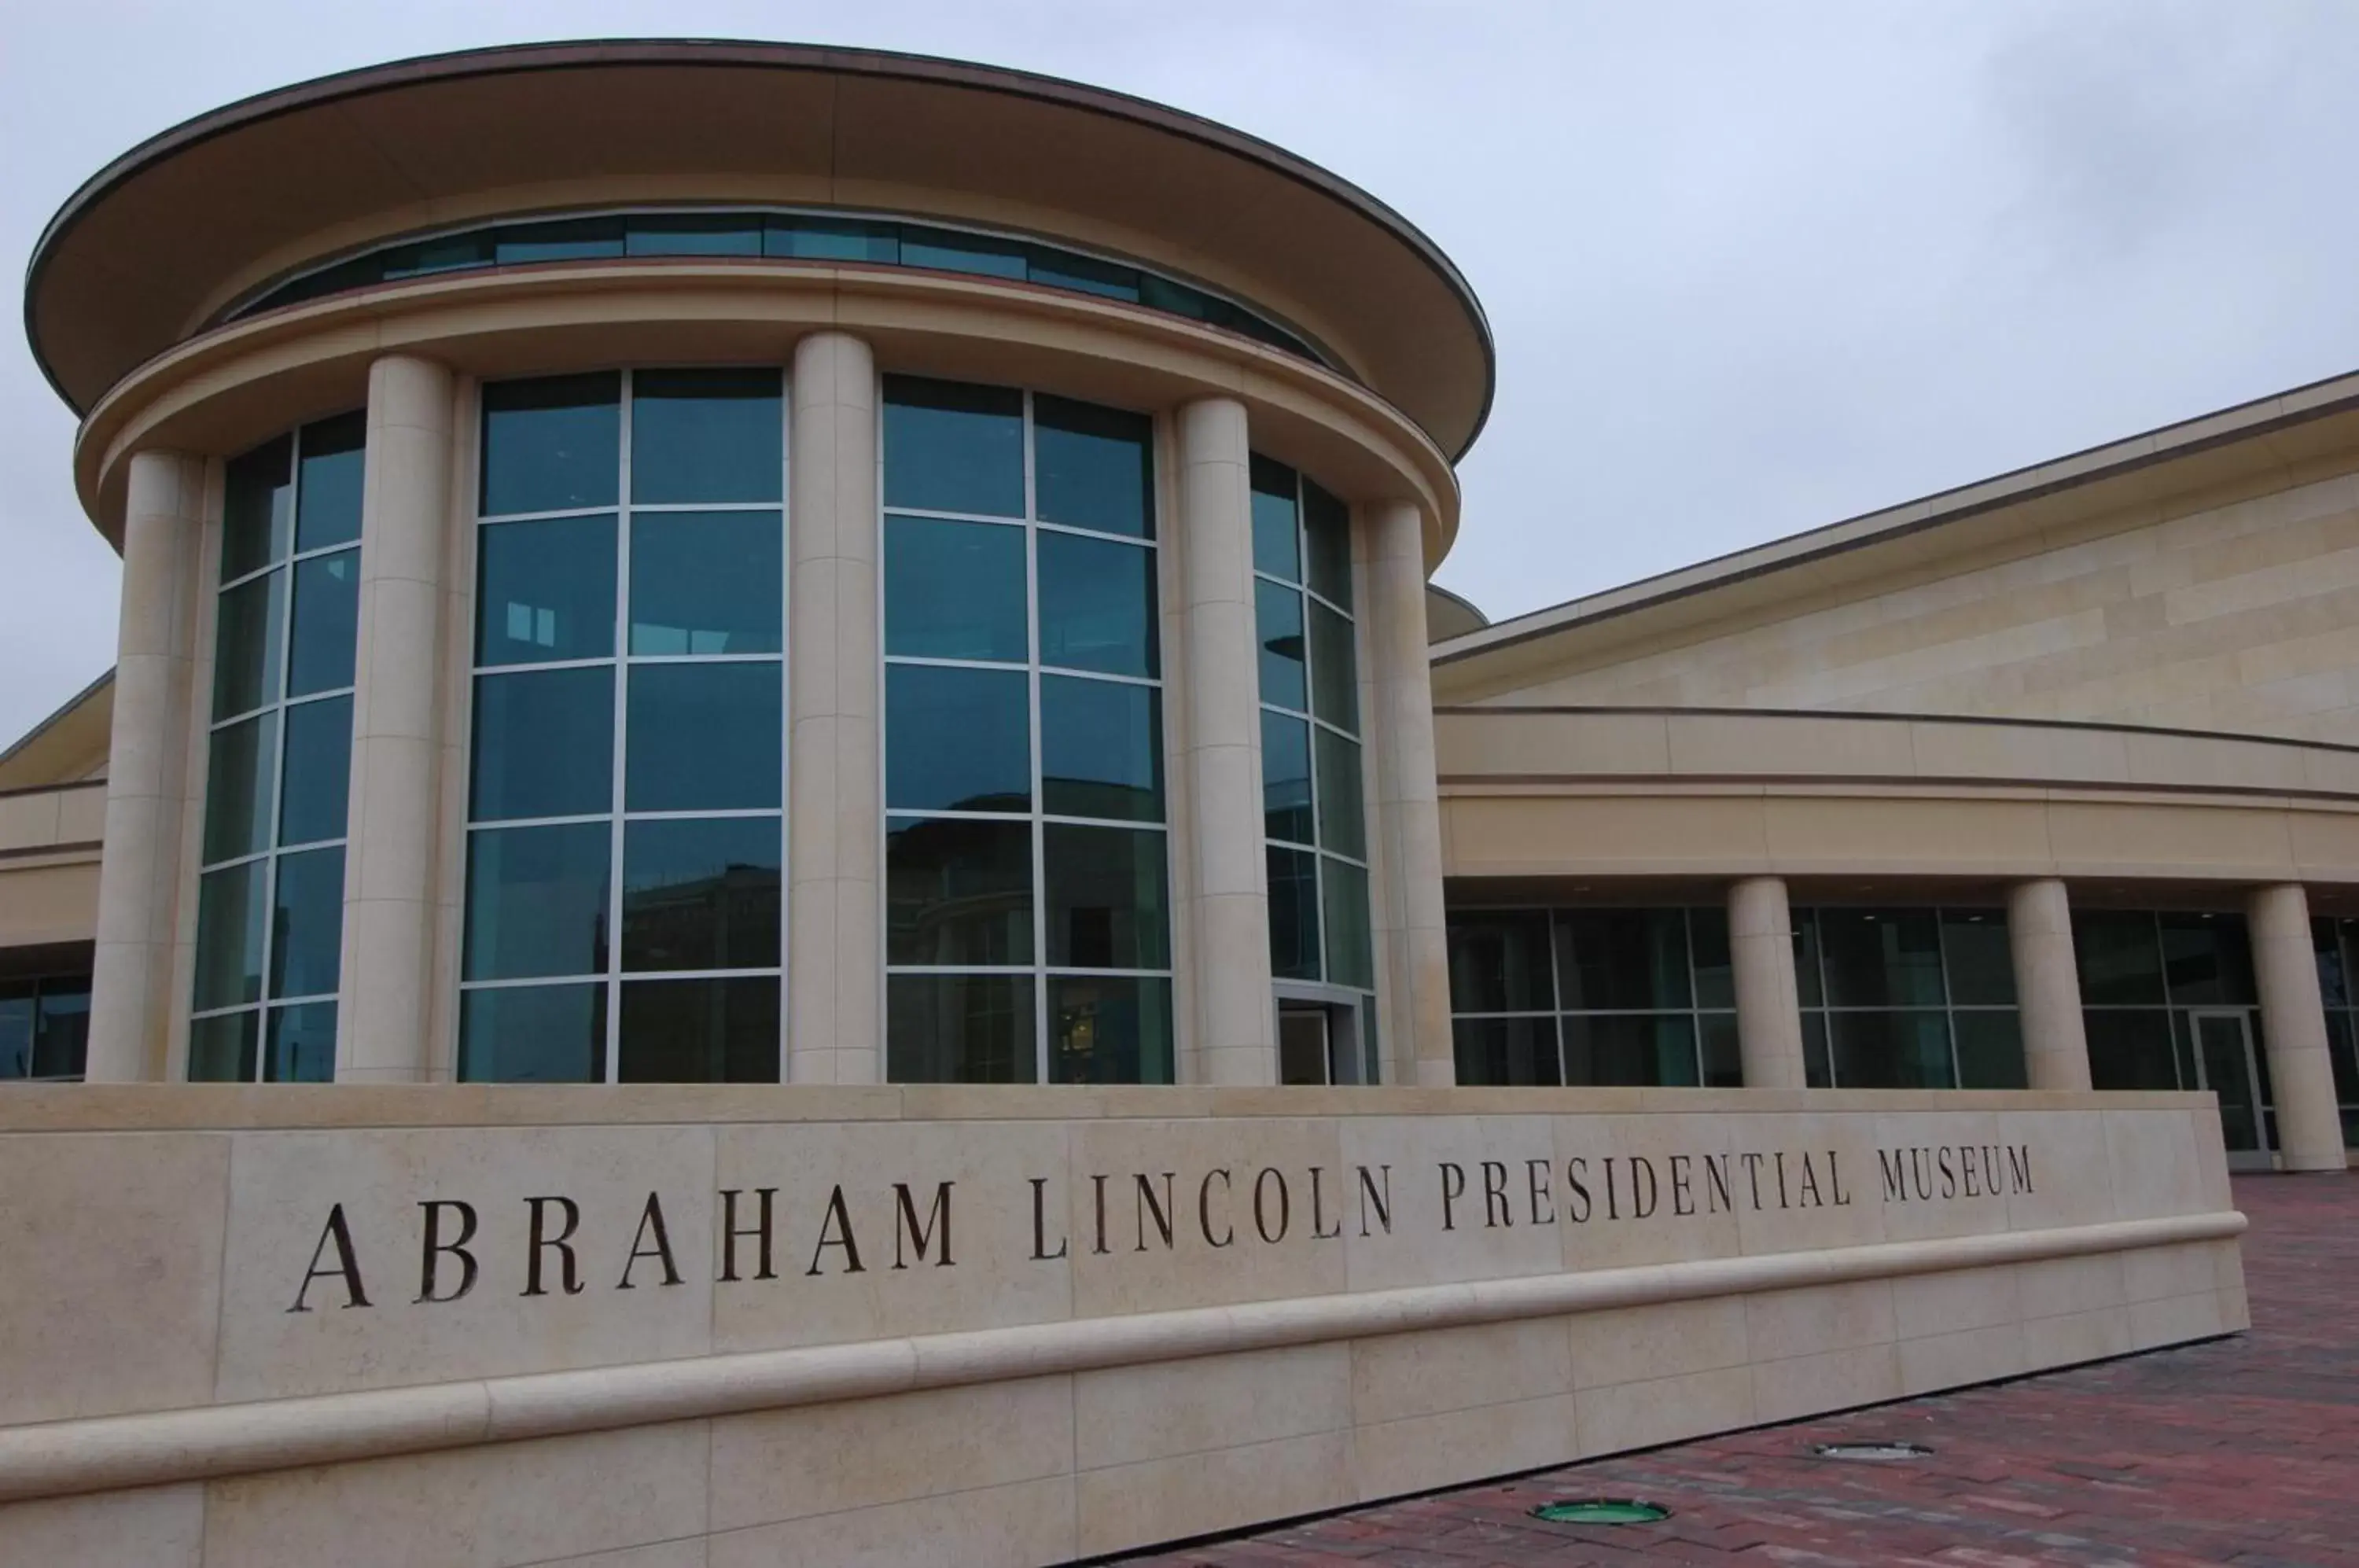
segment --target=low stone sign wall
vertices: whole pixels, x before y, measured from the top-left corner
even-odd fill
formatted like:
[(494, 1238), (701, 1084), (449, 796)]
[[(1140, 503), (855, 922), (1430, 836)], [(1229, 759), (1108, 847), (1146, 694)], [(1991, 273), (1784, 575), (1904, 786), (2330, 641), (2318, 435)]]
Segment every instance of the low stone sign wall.
[(2246, 1321), (2225, 1167), (2210, 1096), (1612, 1091), (464, 1088), (33, 1087), (0, 1096), (0, 1564), (539, 1563), (609, 1552), (601, 1563), (1044, 1563), (2242, 1329)]

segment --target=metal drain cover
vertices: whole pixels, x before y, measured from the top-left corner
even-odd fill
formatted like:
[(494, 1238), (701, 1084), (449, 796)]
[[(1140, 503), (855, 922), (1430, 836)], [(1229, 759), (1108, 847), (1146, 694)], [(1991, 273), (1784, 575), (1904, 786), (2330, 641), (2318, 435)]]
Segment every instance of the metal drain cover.
[(1920, 1444), (1905, 1442), (1835, 1442), (1813, 1445), (1813, 1453), (1819, 1457), (1843, 1461), (1896, 1462), (1914, 1460), (1931, 1456), (1934, 1450)]
[(1543, 1505), (1531, 1509), (1532, 1516), (1547, 1522), (1610, 1525), (1652, 1523), (1670, 1518), (1670, 1510), (1658, 1504), (1635, 1499), (1598, 1498), (1563, 1501)]

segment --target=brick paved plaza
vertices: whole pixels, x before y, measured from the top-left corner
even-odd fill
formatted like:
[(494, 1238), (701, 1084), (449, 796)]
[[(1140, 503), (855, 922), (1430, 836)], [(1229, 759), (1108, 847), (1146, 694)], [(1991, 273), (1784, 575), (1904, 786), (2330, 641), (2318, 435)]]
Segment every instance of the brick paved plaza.
[[(2250, 1334), (1810, 1421), (1763, 1429), (1387, 1505), (1127, 1562), (1130, 1568), (1370, 1564), (1389, 1568), (1658, 1563), (1922, 1564), (1953, 1568), (2029, 1568), (2029, 1564), (2237, 1564), (2254, 1568), (2359, 1562), (2359, 1177), (2243, 1177), (2234, 1183), (2237, 1204), (2252, 1218), (2245, 1255), (2254, 1328)], [(1552, 1499), (1601, 1497), (1640, 1497), (1672, 1508), (1670, 1520), (1652, 1526), (1584, 1527), (1541, 1523), (1527, 1511)], [(1900, 1464), (1835, 1463), (1813, 1457), (1811, 1445), (1837, 1438), (1909, 1441), (1934, 1448), (1933, 1457)]]

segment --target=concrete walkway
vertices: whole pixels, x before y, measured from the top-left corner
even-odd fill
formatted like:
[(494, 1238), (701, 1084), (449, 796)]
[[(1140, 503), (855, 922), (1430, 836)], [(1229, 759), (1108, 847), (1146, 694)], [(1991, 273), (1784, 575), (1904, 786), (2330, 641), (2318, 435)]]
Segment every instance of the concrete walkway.
[[(1385, 1564), (1385, 1568), (1675, 1563), (2028, 1568), (2034, 1565), (2359, 1565), (2359, 1177), (2239, 1177), (2235, 1201), (2253, 1221), (2245, 1243), (2252, 1334), (2016, 1381), (1677, 1446), (1369, 1508), (1220, 1542), (1127, 1560), (1131, 1567)], [(1674, 1510), (1669, 1520), (1653, 1526), (1585, 1527), (1543, 1524), (1527, 1511), (1552, 1499), (1642, 1497)], [(1931, 1446), (1934, 1456), (1903, 1464), (1834, 1463), (1813, 1456), (1812, 1444), (1835, 1440), (1900, 1440)]]

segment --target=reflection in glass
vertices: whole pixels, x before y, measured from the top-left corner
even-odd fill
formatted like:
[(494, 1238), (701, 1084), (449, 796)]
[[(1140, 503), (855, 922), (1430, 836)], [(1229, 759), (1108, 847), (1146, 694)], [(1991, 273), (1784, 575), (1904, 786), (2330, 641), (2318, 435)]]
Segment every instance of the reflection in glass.
[(256, 860), (207, 874), (201, 877), (193, 1008), (198, 1011), (254, 1002), (261, 996), (266, 860)]
[(1326, 979), (1334, 984), (1373, 990), (1375, 984), (1367, 876), (1364, 868), (1329, 856), (1321, 856), (1322, 922), (1325, 932)]
[(1027, 678), (1022, 672), (895, 664), (886, 670), (886, 806), (896, 810), (1018, 811), (1029, 810), (1031, 764)]
[(2170, 1015), (2167, 1008), (2098, 1007), (2083, 1009), (2084, 1031), (2089, 1053), (2093, 1088), (2100, 1090), (2175, 1090), (2193, 1084), (2182, 1084), (2175, 1058)]
[(1313, 680), (1312, 710), (1316, 716), (1354, 735), (1359, 730), (1357, 674), (1352, 625), (1322, 604), (1313, 602), (1309, 605)]
[(1743, 1087), (1741, 1044), (1736, 1014), (1730, 1012), (1699, 1012), (1697, 1016), (1703, 1086), (1720, 1088)]
[(23, 981), (0, 981), (0, 1081), (22, 1080), (31, 1075), (36, 1004), (35, 983)]
[(1452, 1011), (1462, 1013), (1544, 1012), (1555, 1010), (1548, 914), (1541, 909), (1452, 914), (1447, 926)]
[(1148, 678), (1158, 675), (1155, 553), (1141, 547), (1043, 530), (1038, 537), (1040, 662), (1044, 665)]
[(640, 370), (633, 376), (631, 485), (634, 502), (647, 504), (704, 504), (728, 502), (776, 502), (783, 499), (783, 430), (780, 373), (775, 369)]
[(605, 968), (611, 833), (605, 822), (475, 831), (469, 837), (463, 978), (471, 981), (595, 974)]
[(611, 666), (477, 676), (472, 758), (471, 818), (476, 822), (603, 813), (611, 809), (614, 717)]
[(273, 802), (269, 785), (276, 759), (275, 742), (278, 713), (269, 711), (213, 732), (210, 738), (202, 855), (207, 866), (250, 854), (267, 847)]
[(629, 651), (639, 656), (723, 655), (777, 653), (782, 648), (783, 535), (778, 513), (745, 512), (635, 514), (631, 525)]
[(623, 1083), (777, 1083), (779, 1078), (780, 982), (777, 976), (625, 981), (622, 985), (616, 1080)]
[[(1934, 911), (1928, 909), (1868, 909), (1821, 908), (1818, 917), (1830, 1007), (1940, 1007), (1944, 1004), (1940, 934)], [(1838, 1082), (1842, 1082), (1841, 1043), (1838, 1036)]]
[(1250, 460), (1250, 489), (1255, 570), (1292, 583), (1300, 581), (1296, 474), (1292, 469), (1255, 453)]
[(295, 550), (304, 552), (360, 539), (366, 419), (363, 409), (304, 426), (300, 444), (299, 501), (295, 533)]
[(2019, 1089), (2027, 1087), (2027, 1074), (2016, 1008), (1966, 1009), (1952, 1012), (1958, 1087), (1973, 1089)]
[(1688, 911), (1696, 1007), (1700, 1008), (1733, 1009), (1736, 1007), (1726, 909), (1722, 906), (1691, 907)]
[(1164, 817), (1159, 690), (1139, 685), (1044, 675), (1040, 681), (1043, 810), (1051, 814), (1150, 822)]
[(903, 223), (900, 234), (900, 262), (903, 266), (982, 275), (1020, 280), (1027, 277), (1026, 251), (1020, 244), (968, 234)]
[(1261, 716), (1266, 838), (1306, 844), (1314, 844), (1309, 722), (1264, 709)]
[(292, 623), (289, 639), (287, 695), (291, 698), (353, 685), (358, 601), (359, 550), (355, 549), (307, 559), (295, 566)]
[(1152, 420), (1147, 416), (1039, 395), (1035, 397), (1035, 484), (1038, 518), (1043, 521), (1145, 539), (1152, 537)]
[(891, 376), (885, 377), (884, 453), (884, 503), (887, 507), (1021, 517), (1025, 510), (1022, 394), (1007, 389)]
[(604, 1079), (606, 985), (593, 983), (477, 989), (462, 992), (459, 1076), (464, 1082), (588, 1083)]
[(2012, 1007), (2017, 999), (2007, 922), (2004, 911), (1945, 909), (1940, 912), (1941, 943), (1950, 1002), (1954, 1006), (1996, 1005)]
[(485, 516), (613, 506), (618, 499), (620, 412), (620, 376), (608, 372), (486, 385), (483, 390), (484, 432), (479, 511)]
[(38, 998), (32, 1037), (30, 1073), (38, 1079), (80, 1078), (85, 1073), (91, 1005), (90, 981), (52, 978), (38, 982)]
[(887, 655), (1022, 663), (1028, 658), (1027, 637), (1026, 537), (1017, 527), (893, 516), (886, 518), (885, 639)]
[(345, 695), (291, 705), (285, 710), (286, 749), (277, 843), (283, 845), (297, 845), (345, 837), (347, 823), (353, 697)]
[(482, 667), (606, 658), (613, 653), (616, 583), (615, 518), (608, 515), (514, 522), (482, 527), (477, 533), (479, 553), (476, 660)]
[(1947, 1088), (1955, 1086), (1947, 1016), (1938, 1008), (1830, 1011), (1828, 1018), (1835, 1083), (1845, 1088)]
[(888, 820), (886, 838), (887, 964), (929, 966), (1009, 966), (1033, 963), (1031, 825), (1024, 822), (894, 817)]
[(277, 862), (270, 963), (272, 997), (305, 996), (332, 994), (337, 990), (344, 884), (344, 851), (341, 845), (279, 855)]
[(1257, 636), (1259, 640), (1259, 691), (1261, 702), (1299, 712), (1309, 711), (1308, 682), (1303, 636), (1302, 598), (1299, 593), (1258, 578), (1255, 583)]
[(2240, 914), (2167, 912), (2158, 917), (2166, 977), (2170, 1001), (2175, 1005), (2255, 1005), (2257, 1000), (2245, 919)]
[(1565, 1082), (1571, 1084), (1636, 1086), (1692, 1086), (1699, 1081), (1692, 1016), (1684, 1013), (1654, 1015), (1606, 1014), (1571, 1015), (1562, 1018)]
[(1160, 976), (1095, 976), (1053, 975), (1049, 980), (1049, 1081), (1060, 1083), (1169, 1083), (1174, 1082), (1169, 979)]
[(1684, 912), (1677, 908), (1566, 909), (1556, 912), (1557, 973), (1565, 1010), (1677, 1010), (1691, 1006)]
[(629, 670), (625, 807), (627, 811), (777, 810), (782, 801), (782, 668), (775, 661), (638, 665)]
[(632, 217), (625, 237), (626, 256), (757, 256), (763, 250), (763, 224), (754, 214), (636, 214)]
[(897, 224), (851, 220), (834, 220), (800, 216), (792, 219), (773, 217), (766, 223), (764, 246), (765, 255), (821, 260), (837, 260), (891, 265), (899, 264), (899, 239)]
[(1047, 888), (1047, 961), (1051, 966), (1082, 968), (1158, 969), (1169, 966), (1166, 839), (1160, 832), (1049, 822), (1044, 826), (1043, 858)]
[(267, 1047), (263, 1058), (264, 1082), (329, 1083), (335, 1077), (337, 1002), (327, 1000), (271, 1008), (268, 1013)]
[(1551, 1018), (1462, 1018), (1453, 1021), (1453, 1047), (1457, 1083), (1462, 1085), (1560, 1084), (1562, 1068), (1559, 1060), (1556, 1020)]
[(623, 221), (618, 217), (603, 217), (504, 225), (495, 233), (494, 257), (498, 265), (524, 265), (564, 260), (613, 258), (624, 255)]
[(887, 976), (887, 1078), (894, 1083), (1032, 1083), (1037, 1078), (1034, 984), (1031, 975), (895, 975)]
[(776, 816), (631, 822), (625, 828), (621, 966), (626, 971), (777, 967), (781, 961), (781, 822)]
[(244, 713), (277, 700), (280, 690), (280, 633), (287, 572), (279, 569), (222, 593), (218, 598), (212, 715), (215, 721)]
[(1266, 849), (1273, 974), (1276, 977), (1315, 980), (1321, 978), (1317, 857), (1310, 852), (1269, 845)]
[(1357, 859), (1366, 858), (1364, 804), (1363, 796), (1360, 746), (1355, 743), (1322, 726), (1315, 729), (1319, 777), (1328, 783), (1318, 792), (1320, 847)]
[(219, 581), (227, 584), (288, 554), (293, 521), (294, 489), (292, 485), (293, 437), (284, 434), (229, 462), (225, 466), (223, 518)]
[(255, 1078), (259, 1014), (254, 1010), (194, 1018), (190, 1021), (188, 1072), (189, 1082), (251, 1082)]
[(2153, 915), (2144, 912), (2075, 909), (2071, 916), (2082, 1001), (2087, 1006), (2161, 1004), (2167, 1001), (2160, 948)]
[(1307, 478), (1303, 484), (1302, 518), (1308, 586), (1349, 615), (1353, 610), (1350, 514), (1346, 504)]

